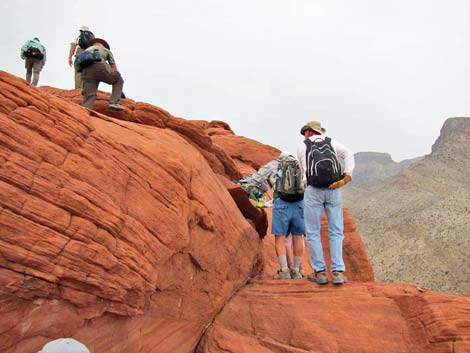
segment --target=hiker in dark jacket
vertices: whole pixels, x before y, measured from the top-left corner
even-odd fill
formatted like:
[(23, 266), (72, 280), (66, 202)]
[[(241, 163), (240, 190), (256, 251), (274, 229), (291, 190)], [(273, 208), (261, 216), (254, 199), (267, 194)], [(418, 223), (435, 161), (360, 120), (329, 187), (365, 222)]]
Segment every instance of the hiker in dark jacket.
[(26, 76), (25, 78), (28, 83), (34, 85), (32, 86), (37, 86), (39, 79), (40, 73), (46, 62), (46, 50), (37, 37), (36, 36), (33, 40), (29, 40), (22, 46), (20, 56), (24, 61), (25, 59)]
[[(112, 92), (109, 103), (109, 108), (117, 110), (124, 110), (124, 107), (118, 103), (122, 93), (124, 80), (123, 79), (117, 68), (115, 60), (109, 45), (104, 39), (95, 38), (90, 41), (90, 47), (84, 50), (92, 53), (97, 51), (102, 59), (98, 62), (95, 62), (89, 66), (81, 70), (83, 85), (83, 93), (84, 97), (82, 105), (92, 110), (94, 105), (98, 88), (100, 82), (104, 82), (112, 85)], [(80, 56), (77, 61), (80, 62)]]

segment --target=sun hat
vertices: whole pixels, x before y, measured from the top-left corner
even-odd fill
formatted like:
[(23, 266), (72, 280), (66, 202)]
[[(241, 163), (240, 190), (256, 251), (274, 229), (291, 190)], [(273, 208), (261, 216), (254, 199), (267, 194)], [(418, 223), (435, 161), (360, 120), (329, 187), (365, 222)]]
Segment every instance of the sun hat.
[(45, 345), (38, 353), (91, 353), (85, 345), (74, 339), (70, 338), (61, 338), (50, 342)]
[(325, 129), (321, 127), (321, 123), (317, 121), (309, 121), (301, 128), (300, 133), (302, 136), (307, 130), (311, 130), (317, 132), (321, 134), (323, 134), (327, 131)]
[(101, 44), (109, 50), (110, 48), (109, 44), (104, 39), (98, 38), (94, 38), (89, 41), (89, 46), (91, 46), (98, 43)]
[(83, 25), (80, 27), (80, 31), (90, 31), (90, 30), (88, 26)]

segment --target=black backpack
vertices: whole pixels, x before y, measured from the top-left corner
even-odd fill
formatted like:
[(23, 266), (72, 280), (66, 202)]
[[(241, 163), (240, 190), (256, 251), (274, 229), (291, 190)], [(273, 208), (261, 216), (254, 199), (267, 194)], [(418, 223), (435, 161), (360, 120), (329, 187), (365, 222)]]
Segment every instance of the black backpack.
[(78, 40), (78, 46), (79, 44), (80, 48), (85, 49), (89, 47), (89, 41), (95, 38), (94, 34), (90, 31), (80, 31), (80, 34)]
[(44, 54), (38, 48), (34, 47), (29, 47), (24, 54), (26, 56), (24, 57), (39, 59), (37, 60), (42, 60), (44, 56)]
[(304, 141), (306, 145), (306, 162), (307, 168), (306, 172), (307, 178), (307, 184), (319, 188), (328, 188), (333, 183), (342, 179), (343, 176), (342, 167), (338, 160), (336, 153), (331, 144), (331, 138), (327, 137), (324, 140), (319, 138), (312, 141), (309, 138)]

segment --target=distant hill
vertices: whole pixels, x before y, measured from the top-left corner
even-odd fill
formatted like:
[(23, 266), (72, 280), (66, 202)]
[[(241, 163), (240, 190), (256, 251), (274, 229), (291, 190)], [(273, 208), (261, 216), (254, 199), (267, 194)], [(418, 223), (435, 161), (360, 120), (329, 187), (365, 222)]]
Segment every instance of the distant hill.
[[(356, 220), (360, 232), (363, 236), (372, 262), (377, 280), (400, 282), (412, 282), (435, 289), (457, 293), (470, 293), (470, 183), (469, 179), (470, 161), (470, 118), (450, 118), (444, 123), (439, 137), (432, 147), (432, 153), (421, 160), (404, 167), (396, 174), (381, 181), (345, 188), (344, 193), (347, 207)], [(398, 167), (388, 160), (387, 155), (375, 154), (375, 160), (368, 154), (369, 165), (382, 166), (381, 175), (395, 172)], [(357, 180), (366, 169), (361, 161), (365, 156), (358, 156)]]
[(373, 182), (383, 180), (399, 173), (404, 168), (422, 159), (424, 157), (419, 157), (412, 159), (408, 159), (398, 163), (392, 160), (391, 156), (387, 153), (371, 152), (360, 152), (355, 154), (355, 158), (356, 166), (354, 172), (354, 177), (351, 186), (361, 186)]

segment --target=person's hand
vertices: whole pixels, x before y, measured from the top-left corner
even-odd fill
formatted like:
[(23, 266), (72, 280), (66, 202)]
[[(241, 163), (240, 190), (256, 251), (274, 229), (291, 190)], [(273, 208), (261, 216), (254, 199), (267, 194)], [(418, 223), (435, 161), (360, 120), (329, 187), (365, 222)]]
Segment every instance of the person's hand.
[(70, 67), (71, 67), (73, 63), (72, 58), (69, 58), (68, 61)]
[(350, 182), (351, 182), (352, 178), (351, 175), (347, 174), (345, 174), (343, 178), (344, 179), (338, 180), (340, 181), (335, 182), (329, 186), (329, 189), (336, 189), (341, 187), (345, 185)]

